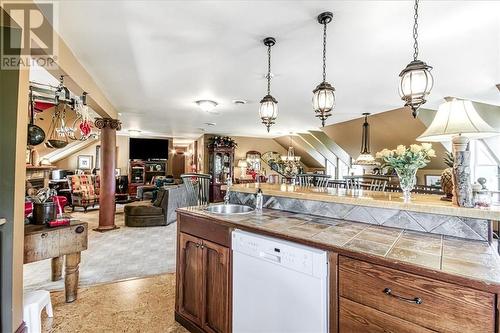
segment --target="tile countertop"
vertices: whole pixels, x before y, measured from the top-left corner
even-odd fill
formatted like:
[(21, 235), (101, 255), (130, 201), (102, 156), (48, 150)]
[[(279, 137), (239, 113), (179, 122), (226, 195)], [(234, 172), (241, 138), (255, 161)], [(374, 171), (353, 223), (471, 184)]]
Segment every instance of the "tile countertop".
[(284, 237), (290, 240), (301, 240), (316, 244), (322, 248), (327, 248), (333, 251), (355, 253), (381, 258), (396, 263), (401, 263), (426, 268), (438, 273), (446, 273), (467, 278), (496, 287), (500, 287), (500, 258), (494, 246), (482, 241), (471, 241), (445, 236), (367, 224), (335, 219), (268, 209), (264, 209), (262, 216), (254, 213), (229, 215), (220, 215), (207, 212), (202, 206), (179, 208), (178, 211), (205, 217), (210, 217), (236, 228), (240, 227), (245, 230), (258, 232), (263, 231), (267, 234)]
[(253, 183), (251, 184), (239, 184), (231, 186), (231, 191), (247, 193), (255, 193), (257, 188), (261, 188), (264, 195), (308, 200), (330, 202), (382, 208), (391, 208), (410, 211), (474, 218), (493, 220), (500, 220), (500, 206), (494, 206), (485, 209), (457, 207), (450, 202), (440, 200), (440, 195), (426, 194), (412, 194), (412, 203), (403, 203), (402, 194), (398, 192), (380, 192), (360, 190), (351, 190), (332, 188), (325, 188), (305, 187), (283, 184), (269, 184), (265, 183), (257, 184)]

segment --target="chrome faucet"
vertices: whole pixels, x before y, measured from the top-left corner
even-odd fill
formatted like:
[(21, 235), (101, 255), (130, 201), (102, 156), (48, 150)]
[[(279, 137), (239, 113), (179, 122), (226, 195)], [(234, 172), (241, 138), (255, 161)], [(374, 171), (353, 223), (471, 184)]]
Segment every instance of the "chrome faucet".
[(232, 182), (231, 178), (228, 178), (227, 183), (226, 193), (224, 197), (224, 204), (227, 205), (229, 204), (230, 199), (230, 195), (229, 193), (231, 185), (232, 187)]

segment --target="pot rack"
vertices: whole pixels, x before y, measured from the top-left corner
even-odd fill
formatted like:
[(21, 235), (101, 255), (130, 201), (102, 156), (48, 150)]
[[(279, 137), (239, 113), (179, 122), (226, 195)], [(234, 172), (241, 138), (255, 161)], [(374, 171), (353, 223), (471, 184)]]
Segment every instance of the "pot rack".
[[(29, 85), (30, 95), (34, 105), (33, 109), (34, 113), (40, 113), (47, 109), (54, 107), (55, 110), (53, 114), (46, 146), (50, 148), (61, 148), (67, 145), (69, 140), (76, 141), (85, 141), (91, 137), (95, 137), (96, 133), (92, 131), (93, 126), (86, 102), (88, 93), (84, 92), (81, 97), (73, 95), (64, 85), (64, 76), (60, 76), (60, 86), (56, 86), (30, 81), (30, 87)], [(65, 118), (66, 112), (70, 110), (76, 112), (77, 116), (70, 127), (66, 123)], [(53, 140), (61, 141), (58, 145), (53, 144)]]

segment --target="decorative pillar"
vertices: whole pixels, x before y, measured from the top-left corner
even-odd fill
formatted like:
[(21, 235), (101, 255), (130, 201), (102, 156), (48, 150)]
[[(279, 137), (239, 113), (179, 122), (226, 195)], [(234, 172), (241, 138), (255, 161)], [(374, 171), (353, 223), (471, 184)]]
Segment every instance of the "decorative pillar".
[(119, 228), (115, 224), (115, 188), (116, 184), (115, 180), (116, 142), (116, 131), (121, 129), (121, 123), (119, 120), (110, 118), (96, 118), (95, 125), (100, 131), (101, 149), (100, 158), (101, 156), (100, 171), (99, 210), (99, 224), (98, 228), (93, 230), (103, 232)]

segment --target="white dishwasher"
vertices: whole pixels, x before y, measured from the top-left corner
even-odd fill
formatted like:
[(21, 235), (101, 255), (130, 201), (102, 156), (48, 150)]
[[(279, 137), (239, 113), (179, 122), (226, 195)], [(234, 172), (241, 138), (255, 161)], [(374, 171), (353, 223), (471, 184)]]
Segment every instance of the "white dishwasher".
[(232, 234), (233, 266), (233, 329), (233, 333), (245, 333), (250, 332), (269, 333), (294, 332), (307, 333), (328, 332), (328, 271), (327, 252), (294, 243), (241, 231), (236, 229)]

